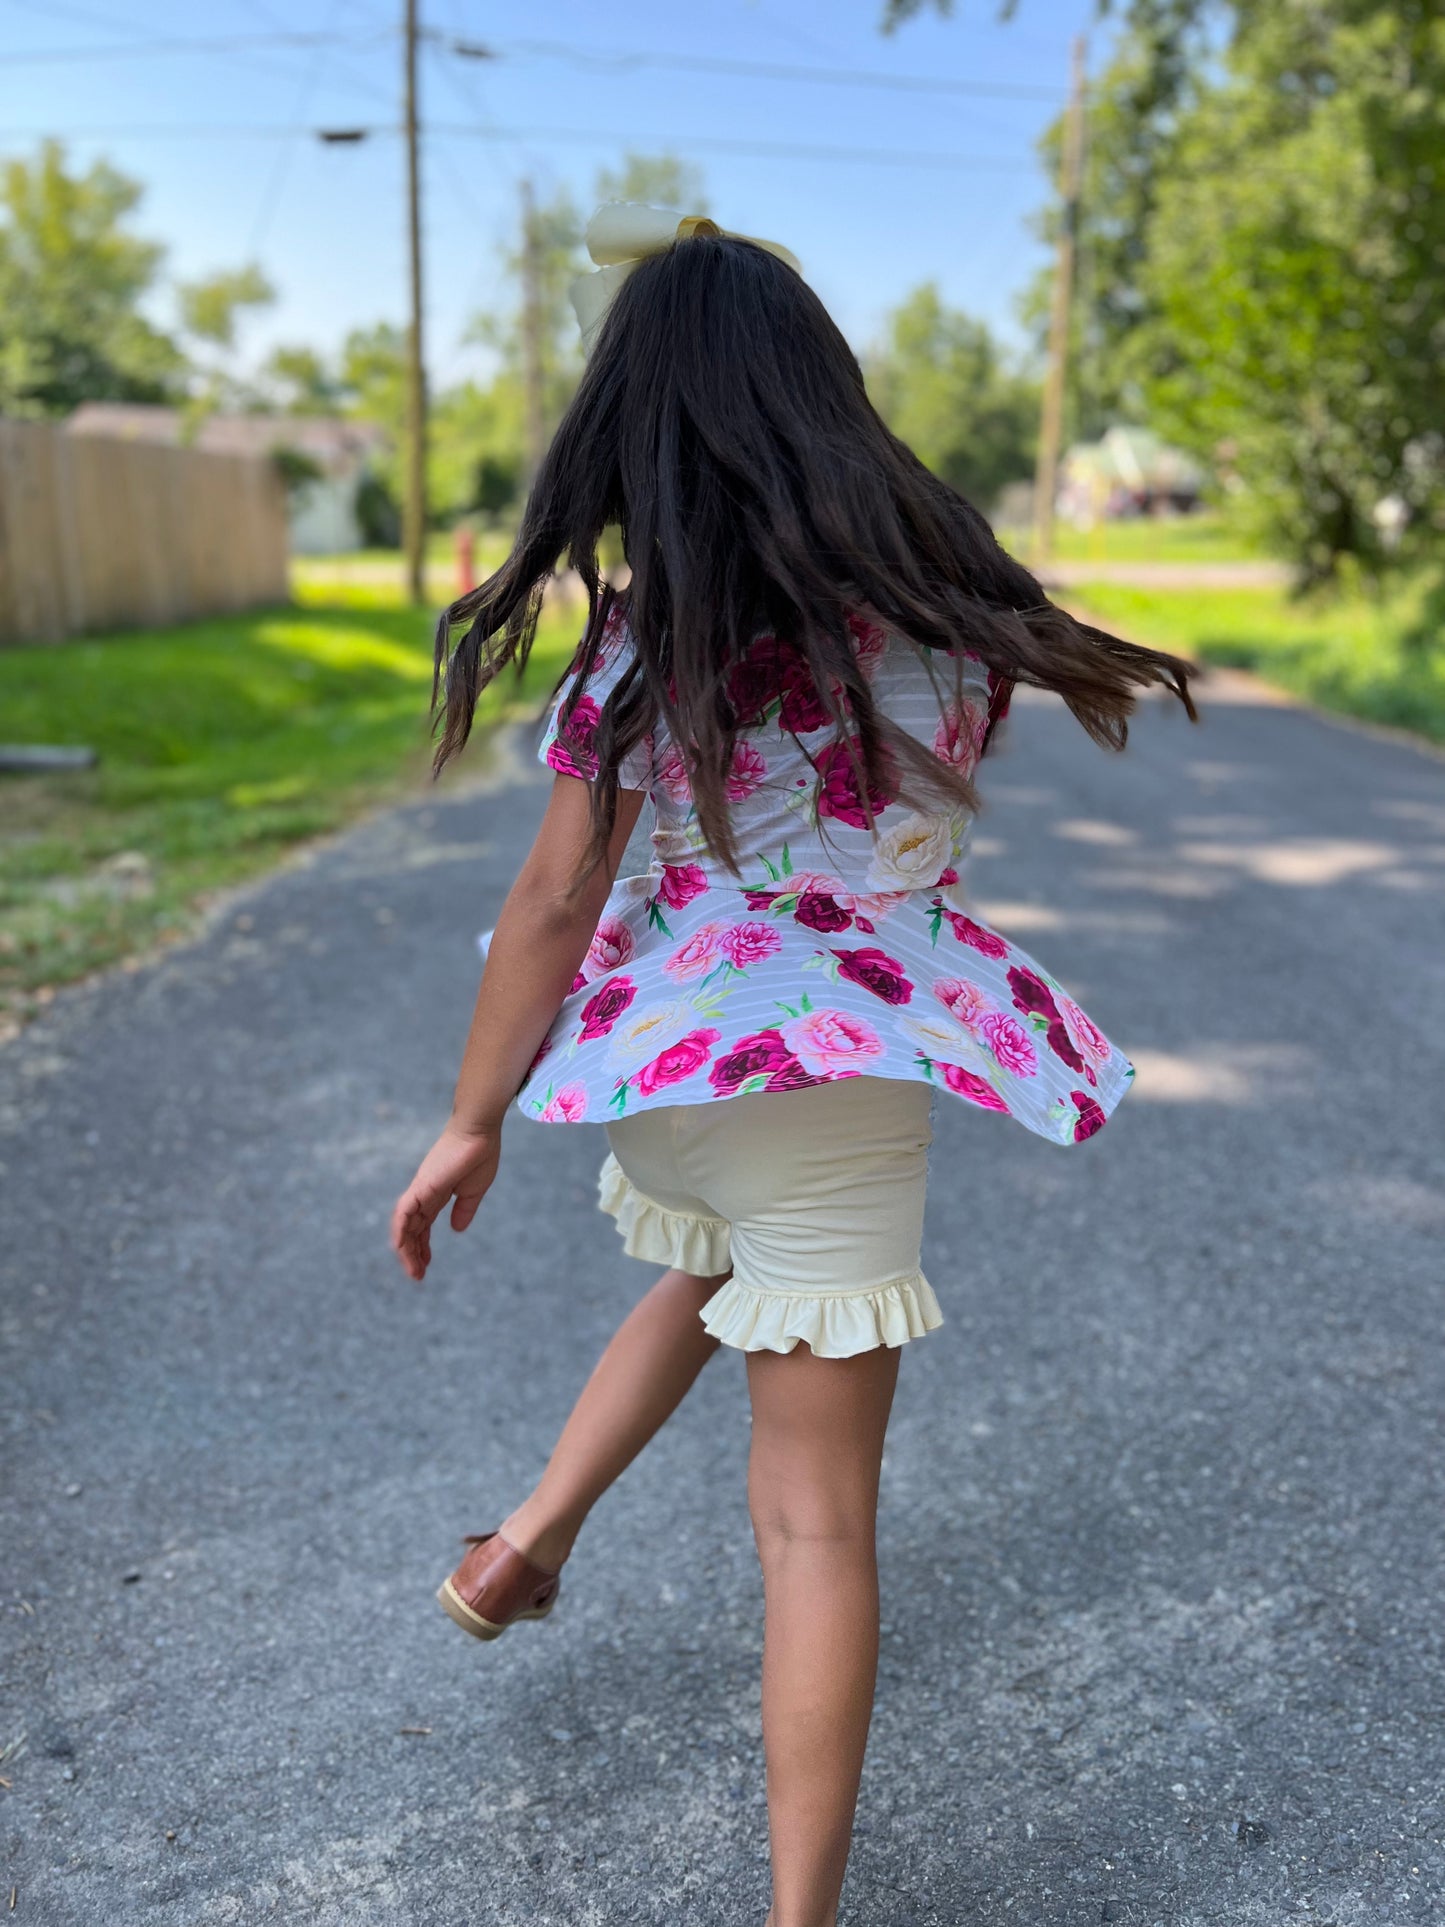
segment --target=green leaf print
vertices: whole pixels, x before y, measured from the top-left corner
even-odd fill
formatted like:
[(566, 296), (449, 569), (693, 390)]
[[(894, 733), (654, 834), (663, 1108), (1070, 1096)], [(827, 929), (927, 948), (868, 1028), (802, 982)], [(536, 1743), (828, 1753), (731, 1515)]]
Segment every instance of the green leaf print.
[(788, 844), (785, 840), (781, 854), (782, 876), (792, 876), (794, 867), (791, 858)]
[(936, 947), (939, 939), (944, 912), (940, 901), (935, 900), (929, 914), (929, 925), (932, 944)]
[(625, 1110), (629, 1085), (625, 1080), (617, 1088), (609, 1102), (611, 1107), (615, 1109), (621, 1115)]
[(772, 882), (780, 882), (783, 873), (779, 871), (765, 854), (760, 853), (759, 859)]
[(659, 931), (671, 941), (674, 935), (658, 907), (657, 898), (648, 898), (646, 904), (649, 923), (651, 927)]

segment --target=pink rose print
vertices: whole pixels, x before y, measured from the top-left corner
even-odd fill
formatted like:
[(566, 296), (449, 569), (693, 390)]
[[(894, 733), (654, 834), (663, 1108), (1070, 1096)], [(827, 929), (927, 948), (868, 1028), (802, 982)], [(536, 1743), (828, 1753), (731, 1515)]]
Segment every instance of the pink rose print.
[(984, 1018), (981, 1028), (984, 1038), (1000, 1065), (1017, 1076), (1034, 1076), (1037, 1072), (1037, 1055), (1033, 1044), (1019, 1023), (1005, 1012), (997, 1011)]
[(677, 981), (688, 981), (704, 975), (717, 963), (719, 939), (726, 927), (718, 922), (709, 922), (700, 926), (663, 964), (664, 971)]
[(891, 1005), (904, 1005), (912, 999), (913, 987), (901, 964), (878, 948), (864, 948), (850, 951), (833, 949), (832, 955), (838, 960), (839, 977), (858, 984)]
[(573, 1084), (564, 1087), (555, 1093), (539, 1113), (541, 1121), (579, 1122), (585, 1118), (588, 1102), (585, 1087), (579, 1084)]
[(598, 771), (597, 758), (593, 747), (600, 720), (600, 708), (593, 698), (584, 694), (579, 698), (569, 717), (565, 719), (557, 738), (548, 749), (546, 763), (556, 772), (589, 781), (596, 779)]
[(529, 1078), (552, 1049), (552, 1039), (550, 1034), (543, 1038), (532, 1060), (527, 1074)]
[(934, 736), (933, 749), (935, 756), (945, 763), (955, 768), (967, 769), (973, 764), (981, 747), (986, 720), (970, 703), (950, 702), (944, 710)]
[(585, 971), (579, 971), (571, 983), (568, 994), (571, 995), (582, 989), (588, 981)]
[(887, 632), (855, 612), (848, 616), (847, 625), (859, 664), (870, 681), (880, 659), (887, 649), (888, 639)]
[(751, 1079), (762, 1076), (768, 1080), (762, 1087), (765, 1091), (796, 1088), (818, 1081), (807, 1074), (789, 1050), (778, 1030), (769, 1029), (738, 1039), (730, 1051), (715, 1060), (709, 1072), (709, 1082), (718, 1094), (729, 1095)]
[(673, 801), (683, 805), (691, 804), (692, 798), (691, 787), (685, 762), (676, 744), (671, 744), (657, 766), (657, 783)]
[(1035, 973), (1016, 965), (1008, 971), (1008, 980), (1016, 1009), (1043, 1019), (1046, 1038), (1049, 1047), (1069, 1068), (1081, 1072), (1090, 1083), (1097, 1083), (1095, 1070), (1078, 1054), (1049, 988)]
[(656, 894), (657, 900), (671, 908), (681, 908), (708, 891), (709, 885), (705, 871), (699, 865), (690, 863), (682, 865), (663, 865), (661, 879)]
[(755, 637), (744, 657), (732, 669), (727, 690), (740, 727), (752, 727), (762, 723), (774, 703), (779, 704), (779, 722), (784, 730), (801, 736), (824, 726), (829, 720), (828, 711), (817, 690), (806, 661), (797, 650), (771, 636)]
[(726, 782), (726, 797), (731, 802), (739, 802), (751, 795), (759, 788), (767, 772), (766, 762), (758, 750), (746, 741), (738, 741), (735, 745), (732, 761)]
[(810, 890), (800, 894), (794, 913), (795, 920), (806, 927), (825, 933), (834, 933), (849, 929), (853, 920), (850, 912), (833, 896)]
[(948, 1090), (985, 1109), (1006, 1112), (1007, 1107), (1003, 1100), (987, 1081), (973, 1073), (958, 1066), (943, 1064), (938, 1066)]
[(979, 1029), (995, 1008), (976, 985), (965, 980), (939, 979), (933, 985), (933, 993), (956, 1021), (971, 1031)]
[(999, 959), (1006, 957), (1008, 953), (1007, 943), (995, 933), (984, 928), (963, 914), (946, 910), (945, 915), (958, 941), (971, 947), (988, 957)]
[(578, 1042), (587, 1042), (608, 1035), (618, 1020), (636, 998), (636, 984), (628, 977), (615, 977), (595, 992), (582, 1009)]
[(1073, 1134), (1075, 1143), (1084, 1141), (1102, 1129), (1106, 1121), (1105, 1113), (1095, 1099), (1083, 1091), (1072, 1091), (1070, 1096), (1078, 1111), (1078, 1117)]
[(635, 953), (635, 941), (632, 931), (625, 921), (615, 916), (604, 916), (600, 921), (582, 965), (582, 976), (587, 981), (594, 981), (627, 963)]
[(782, 946), (782, 938), (777, 929), (764, 924), (743, 922), (726, 929), (717, 940), (717, 949), (734, 967), (740, 971), (776, 953)]
[(822, 1076), (835, 1076), (857, 1071), (860, 1065), (882, 1054), (884, 1046), (876, 1030), (864, 1020), (836, 1008), (811, 1011), (792, 1020), (780, 1028), (784, 1041), (806, 1070)]
[(692, 1076), (708, 1062), (712, 1045), (719, 1041), (721, 1033), (715, 1029), (699, 1029), (668, 1047), (637, 1073), (636, 1084), (640, 1096), (649, 1096), (660, 1088), (680, 1082)]
[(1060, 994), (1056, 1000), (1057, 1007), (1070, 1039), (1086, 1063), (1100, 1065), (1108, 1061), (1112, 1055), (1112, 1047), (1109, 1041), (1080, 1007), (1065, 995)]
[(906, 890), (865, 893), (853, 893), (850, 900), (860, 928), (866, 927), (862, 920), (864, 916), (870, 919), (884, 919), (900, 904), (908, 900), (913, 892)]
[[(850, 758), (849, 746), (841, 741), (832, 743), (822, 750), (816, 762), (820, 785), (817, 808), (819, 817), (831, 817), (855, 827), (866, 828), (869, 822), (858, 775)], [(886, 789), (872, 783), (868, 789), (868, 803), (876, 820), (892, 799), (892, 780), (889, 776)], [(852, 751), (862, 756), (858, 738), (852, 740)]]

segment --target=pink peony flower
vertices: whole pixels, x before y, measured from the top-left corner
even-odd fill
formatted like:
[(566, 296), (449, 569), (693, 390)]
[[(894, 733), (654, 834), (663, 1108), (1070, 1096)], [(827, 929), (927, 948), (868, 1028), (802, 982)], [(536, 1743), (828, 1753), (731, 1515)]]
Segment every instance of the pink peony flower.
[(696, 862), (679, 865), (664, 864), (656, 894), (657, 900), (671, 908), (681, 908), (709, 889), (706, 872)]
[(680, 1082), (692, 1076), (708, 1062), (712, 1045), (719, 1041), (721, 1033), (715, 1029), (698, 1029), (665, 1049), (637, 1073), (636, 1083), (639, 1094), (645, 1097), (666, 1086)]
[(1112, 1047), (1109, 1041), (1080, 1007), (1069, 998), (1061, 993), (1056, 1000), (1058, 1010), (1071, 1041), (1085, 1062), (1100, 1065), (1108, 1061), (1112, 1055)]
[(999, 1010), (986, 1017), (982, 1024), (983, 1036), (998, 1062), (1005, 1069), (1018, 1076), (1034, 1076), (1037, 1072), (1037, 1056), (1033, 1043), (1016, 1019)]
[(971, 1031), (979, 1029), (985, 1020), (996, 1008), (984, 995), (977, 985), (965, 980), (941, 979), (933, 984), (934, 994), (956, 1021)]
[(588, 1102), (586, 1088), (579, 1084), (571, 1084), (557, 1091), (539, 1113), (541, 1121), (579, 1122), (585, 1118)]
[(794, 913), (795, 920), (806, 927), (825, 933), (835, 933), (850, 928), (852, 921), (851, 913), (835, 897), (812, 891), (807, 891), (800, 895)]
[(888, 645), (887, 631), (854, 612), (846, 620), (859, 664), (865, 675), (871, 680), (878, 664)]
[(838, 961), (838, 973), (841, 978), (858, 984), (891, 1005), (903, 1005), (911, 1000), (914, 986), (907, 977), (901, 964), (877, 948), (870, 947), (853, 950), (834, 950), (832, 954)]
[(658, 784), (673, 801), (685, 805), (691, 803), (692, 795), (687, 768), (681, 753), (675, 744), (671, 744), (658, 764), (656, 778)]
[(876, 1030), (864, 1020), (836, 1008), (810, 1011), (781, 1026), (782, 1039), (806, 1071), (825, 1076), (856, 1072), (860, 1065), (882, 1054), (884, 1046)]
[(940, 760), (954, 768), (967, 769), (976, 761), (987, 719), (971, 704), (950, 702), (944, 710), (934, 736), (933, 752)]
[(973, 1073), (958, 1066), (944, 1064), (939, 1066), (948, 1090), (983, 1108), (1002, 1112), (1008, 1109), (1003, 1100), (987, 1081)]
[(743, 801), (758, 789), (767, 773), (767, 765), (759, 750), (744, 740), (738, 740), (735, 745), (731, 766), (726, 781), (726, 797), (731, 802)]
[(988, 957), (1002, 959), (1008, 955), (1008, 946), (1003, 938), (958, 912), (946, 911), (945, 915), (958, 941), (971, 947)]
[(742, 970), (776, 953), (782, 947), (782, 937), (778, 930), (770, 925), (753, 922), (740, 922), (725, 930), (717, 942), (717, 948), (737, 970)]
[(727, 926), (717, 922), (708, 922), (698, 927), (686, 941), (663, 964), (663, 970), (677, 981), (688, 981), (704, 975), (717, 963), (719, 939)]
[(805, 658), (794, 648), (769, 635), (753, 638), (744, 657), (734, 665), (729, 677), (728, 694), (741, 728), (761, 724), (774, 704), (779, 704), (779, 720), (783, 729), (801, 736), (824, 726), (829, 719)]
[(597, 759), (593, 745), (600, 721), (600, 708), (592, 697), (583, 694), (577, 701), (570, 715), (564, 721), (557, 737), (548, 749), (546, 762), (556, 772), (589, 781), (596, 779), (598, 771)]
[(1013, 966), (1007, 974), (1015, 1008), (1028, 1015), (1034, 1015), (1044, 1020), (1046, 1040), (1052, 1052), (1072, 1069), (1081, 1073), (1091, 1083), (1097, 1083), (1096, 1072), (1079, 1053), (1056, 1004), (1051, 990), (1036, 973), (1021, 966)]
[(1107, 1120), (1102, 1108), (1093, 1097), (1082, 1091), (1072, 1091), (1070, 1096), (1078, 1111), (1078, 1117), (1073, 1134), (1075, 1143), (1084, 1141), (1102, 1129)]
[(635, 940), (628, 924), (620, 917), (608, 915), (601, 919), (583, 962), (581, 974), (586, 981), (594, 981), (627, 963), (635, 953)]
[[(817, 808), (820, 817), (831, 817), (855, 827), (868, 827), (868, 821), (859, 774), (853, 763), (849, 745), (839, 741), (826, 746), (817, 757), (816, 767), (820, 781)], [(893, 798), (891, 772), (881, 784), (876, 780), (868, 786), (868, 803), (876, 820)], [(861, 747), (857, 738), (851, 740), (851, 752), (861, 757)]]
[(720, 1093), (731, 1093), (751, 1078), (761, 1076), (769, 1078), (796, 1065), (796, 1060), (788, 1050), (778, 1029), (769, 1029), (737, 1039), (730, 1051), (715, 1060), (709, 1072), (709, 1083)]
[(594, 994), (582, 1008), (578, 1042), (587, 1042), (607, 1035), (638, 994), (635, 983), (628, 977), (614, 977)]

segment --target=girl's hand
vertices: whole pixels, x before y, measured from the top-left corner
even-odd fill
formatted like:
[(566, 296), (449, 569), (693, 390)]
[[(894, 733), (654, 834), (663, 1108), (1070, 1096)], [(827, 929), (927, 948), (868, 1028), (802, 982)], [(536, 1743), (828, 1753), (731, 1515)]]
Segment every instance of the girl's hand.
[(391, 1218), (390, 1242), (408, 1276), (420, 1282), (431, 1261), (431, 1227), (450, 1201), (454, 1199), (450, 1220), (453, 1230), (460, 1233), (470, 1225), (497, 1172), (500, 1154), (500, 1129), (469, 1133), (449, 1124), (423, 1160), (413, 1180), (400, 1197)]

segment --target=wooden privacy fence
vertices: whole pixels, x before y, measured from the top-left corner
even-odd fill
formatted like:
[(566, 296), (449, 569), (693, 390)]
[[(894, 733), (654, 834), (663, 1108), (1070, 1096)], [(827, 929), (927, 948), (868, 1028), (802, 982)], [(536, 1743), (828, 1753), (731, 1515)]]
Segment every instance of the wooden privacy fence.
[(110, 627), (169, 624), (204, 615), (284, 600), (288, 594), (285, 484), (269, 460), (95, 436), (74, 436), (49, 423), (0, 420), (0, 645), (53, 640)]

